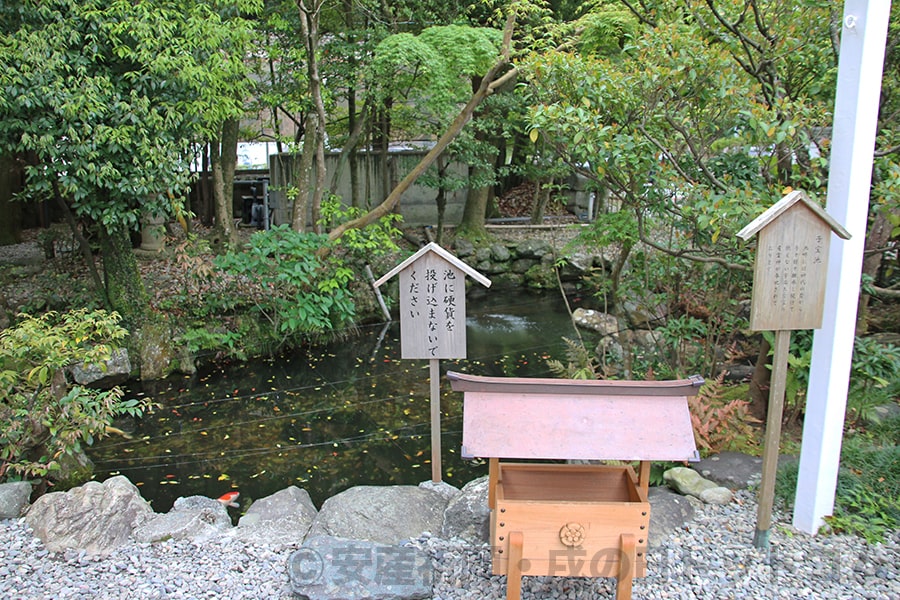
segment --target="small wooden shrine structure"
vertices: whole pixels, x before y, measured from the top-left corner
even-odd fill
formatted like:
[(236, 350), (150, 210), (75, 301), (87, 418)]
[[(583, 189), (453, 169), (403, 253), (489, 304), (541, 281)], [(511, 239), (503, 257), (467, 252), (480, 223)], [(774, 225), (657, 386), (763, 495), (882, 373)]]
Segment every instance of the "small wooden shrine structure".
[[(647, 497), (651, 460), (678, 461), (698, 459), (687, 402), (688, 396), (696, 395), (704, 380), (698, 376), (676, 381), (609, 381), (483, 377), (447, 372), (453, 389), (464, 392), (462, 456), (489, 459), (489, 498), (493, 574), (507, 574), (507, 600), (520, 600), (522, 575), (545, 575), (617, 578), (617, 600), (631, 599), (632, 578), (646, 576), (650, 505)], [(501, 462), (501, 458), (544, 461), (640, 461), (637, 473), (630, 464), (561, 464), (557, 462)]]

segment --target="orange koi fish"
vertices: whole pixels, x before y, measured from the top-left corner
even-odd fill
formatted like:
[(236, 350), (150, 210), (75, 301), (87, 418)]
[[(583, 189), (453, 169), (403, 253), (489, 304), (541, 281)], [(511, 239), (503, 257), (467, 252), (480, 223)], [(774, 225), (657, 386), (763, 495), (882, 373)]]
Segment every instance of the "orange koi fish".
[(239, 496), (239, 491), (231, 491), (220, 496), (217, 500), (227, 507), (233, 507), (237, 508), (239, 505), (236, 501)]

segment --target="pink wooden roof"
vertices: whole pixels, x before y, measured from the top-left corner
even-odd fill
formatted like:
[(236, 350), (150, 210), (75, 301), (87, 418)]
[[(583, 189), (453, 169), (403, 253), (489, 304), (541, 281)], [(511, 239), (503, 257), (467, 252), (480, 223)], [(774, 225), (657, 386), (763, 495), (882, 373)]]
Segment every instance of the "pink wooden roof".
[(703, 381), (699, 376), (681, 380), (655, 382), (639, 381), (593, 381), (581, 380), (481, 377), (448, 372), (453, 390), (464, 391), (463, 442), (462, 453), (464, 457), (538, 459), (695, 460), (697, 455), (686, 397), (696, 394)]

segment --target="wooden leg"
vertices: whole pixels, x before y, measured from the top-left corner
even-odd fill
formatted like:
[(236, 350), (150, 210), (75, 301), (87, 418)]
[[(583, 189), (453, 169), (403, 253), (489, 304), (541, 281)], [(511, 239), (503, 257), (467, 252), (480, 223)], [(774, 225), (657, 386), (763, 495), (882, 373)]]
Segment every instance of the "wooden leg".
[(635, 536), (632, 534), (621, 534), (620, 549), (621, 553), (620, 557), (619, 572), (617, 576), (616, 595), (616, 600), (630, 600), (632, 592), (632, 585), (635, 572), (636, 548)]
[(524, 537), (522, 532), (511, 532), (509, 535), (509, 552), (507, 574), (507, 600), (520, 600), (521, 596), (521, 564), (523, 553), (523, 549)]

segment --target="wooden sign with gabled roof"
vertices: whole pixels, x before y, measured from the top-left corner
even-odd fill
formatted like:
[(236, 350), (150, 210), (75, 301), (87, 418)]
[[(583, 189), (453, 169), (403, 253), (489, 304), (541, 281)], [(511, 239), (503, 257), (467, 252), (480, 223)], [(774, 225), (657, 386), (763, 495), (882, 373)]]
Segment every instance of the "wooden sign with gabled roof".
[(469, 276), (486, 287), (491, 286), (491, 281), (437, 244), (431, 242), (376, 281), (374, 285), (378, 287), (399, 273), (400, 287), (401, 355), (403, 359), (453, 359), (466, 358), (465, 296), (465, 275)]
[(466, 357), (465, 275), (469, 276), (486, 287), (490, 287), (491, 281), (433, 241), (373, 283), (376, 289), (399, 273), (400, 279), (401, 358), (406, 359), (429, 359), (431, 426), (432, 482), (441, 482), (441, 426), (439, 375), (439, 362), (441, 358), (453, 359)]
[(789, 193), (740, 231), (738, 237), (747, 240), (758, 233), (758, 245), (756, 254), (750, 322), (751, 329), (758, 331), (794, 330), (820, 328), (822, 320), (830, 235), (832, 231), (843, 239), (849, 239), (850, 234), (802, 191), (796, 190)]
[(750, 324), (751, 329), (775, 331), (775, 335), (766, 425), (756, 531), (754, 535), (754, 546), (768, 551), (775, 483), (780, 442), (783, 408), (786, 386), (791, 329), (818, 329), (822, 324), (828, 258), (831, 232), (846, 240), (851, 234), (802, 191), (796, 190), (789, 193), (736, 234), (745, 240), (758, 233), (758, 243), (755, 262)]

